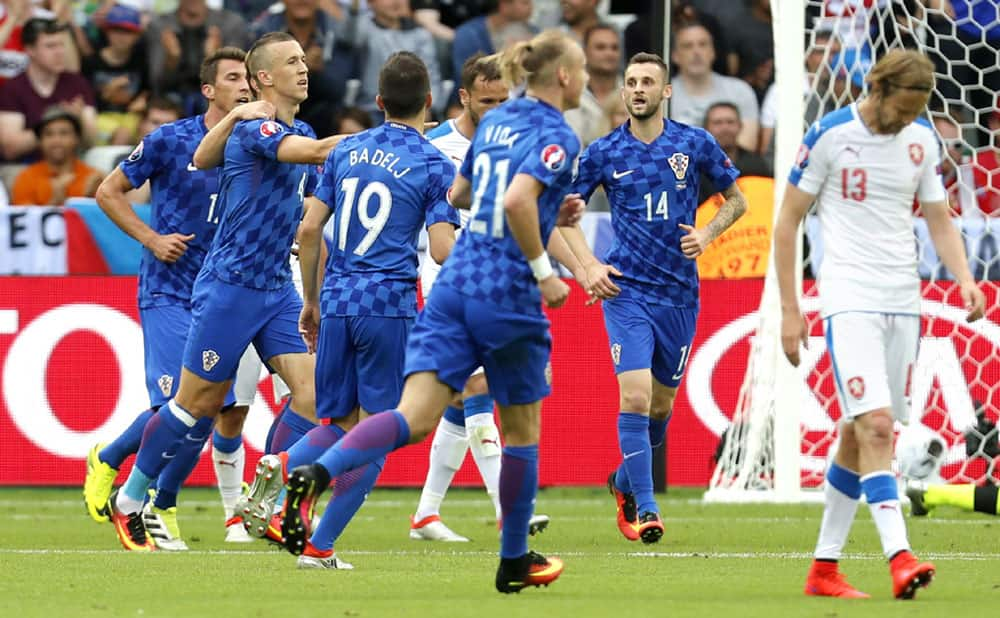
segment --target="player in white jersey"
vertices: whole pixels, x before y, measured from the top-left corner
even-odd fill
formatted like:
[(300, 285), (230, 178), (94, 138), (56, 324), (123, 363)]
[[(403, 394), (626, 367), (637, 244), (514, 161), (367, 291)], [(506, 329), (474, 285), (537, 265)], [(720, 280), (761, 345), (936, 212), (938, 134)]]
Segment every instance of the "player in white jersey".
[[(501, 519), (499, 485), (501, 452), (499, 432), (494, 421), (494, 402), (490, 396), (484, 371), (480, 366), (469, 379), (459, 400), (447, 409), (436, 430), (431, 449), (428, 472), (416, 512), (411, 518), (410, 539), (465, 542), (469, 539), (450, 530), (440, 519), (440, 507), (446, 493), (468, 450), (472, 453), (494, 507), (497, 520)], [(460, 168), (482, 115), (509, 99), (508, 87), (501, 79), (496, 57), (477, 54), (468, 59), (463, 66), (459, 95), (463, 110), (461, 115), (444, 123), (428, 133), (426, 138)], [(429, 246), (422, 263), (420, 280), (423, 297), (428, 297), (441, 266), (431, 258)], [(528, 524), (532, 534), (548, 526), (548, 516), (534, 514)], [(468, 224), (470, 210), (459, 210), (462, 229)]]
[(929, 124), (922, 117), (934, 83), (932, 62), (916, 51), (893, 50), (879, 60), (868, 75), (869, 93), (861, 102), (828, 114), (808, 130), (790, 177), (775, 229), (775, 258), (782, 303), (782, 343), (785, 355), (794, 366), (799, 364), (799, 342), (807, 343), (808, 331), (797, 300), (795, 250), (799, 224), (815, 200), (826, 250), (819, 275), (822, 315), (843, 417), (838, 450), (826, 474), (825, 507), (813, 563), (804, 588), (807, 595), (864, 598), (868, 595), (850, 586), (837, 566), (861, 497), (864, 492), (890, 566), (895, 598), (911, 598), (934, 577), (934, 565), (920, 562), (911, 552), (899, 503), (897, 481), (891, 470), (894, 420), (908, 422), (911, 374), (920, 335), (920, 287), (910, 211), (914, 195), (919, 199), (937, 254), (955, 277), (970, 322), (983, 317), (985, 300), (969, 269), (962, 240), (950, 221), (945, 190), (940, 175), (940, 146)]

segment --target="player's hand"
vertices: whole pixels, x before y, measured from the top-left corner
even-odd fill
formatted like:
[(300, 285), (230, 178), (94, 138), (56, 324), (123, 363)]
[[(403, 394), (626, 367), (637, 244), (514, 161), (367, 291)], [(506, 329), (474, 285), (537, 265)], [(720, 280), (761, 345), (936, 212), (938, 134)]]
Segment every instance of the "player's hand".
[(574, 226), (580, 221), (584, 212), (586, 205), (579, 194), (574, 193), (566, 195), (561, 203), (556, 223), (557, 226), (569, 227)]
[(174, 263), (182, 257), (188, 248), (187, 243), (196, 236), (193, 234), (189, 234), (172, 233), (165, 235), (158, 235), (151, 241), (147, 247), (154, 255), (159, 260), (166, 263)]
[(982, 318), (985, 312), (985, 295), (975, 281), (969, 281), (961, 284), (960, 293), (964, 308), (967, 312), (966, 322), (973, 322)]
[(234, 108), (233, 112), (238, 120), (273, 119), (276, 113), (276, 108), (270, 101), (259, 100), (245, 103)]
[(808, 334), (806, 322), (802, 313), (797, 310), (793, 312), (784, 312), (782, 316), (781, 337), (783, 350), (786, 357), (793, 366), (797, 367), (800, 362), (800, 351), (799, 344), (801, 343), (803, 348), (808, 349)]
[(569, 286), (554, 274), (538, 283), (540, 289), (546, 306), (553, 309), (561, 307), (567, 301), (570, 291)]
[(308, 352), (312, 354), (316, 352), (320, 317), (318, 305), (314, 302), (304, 302), (299, 321), (299, 332), (303, 339), (307, 347)]
[(587, 302), (588, 305), (593, 304), (600, 300), (604, 300), (616, 297), (620, 293), (620, 289), (611, 278), (611, 275), (622, 276), (621, 272), (611, 265), (598, 262), (587, 267), (587, 280), (585, 289), (590, 297)]
[(694, 259), (701, 255), (710, 243), (711, 241), (706, 231), (682, 223), (677, 225), (688, 234), (680, 238), (680, 246), (683, 254), (689, 259)]

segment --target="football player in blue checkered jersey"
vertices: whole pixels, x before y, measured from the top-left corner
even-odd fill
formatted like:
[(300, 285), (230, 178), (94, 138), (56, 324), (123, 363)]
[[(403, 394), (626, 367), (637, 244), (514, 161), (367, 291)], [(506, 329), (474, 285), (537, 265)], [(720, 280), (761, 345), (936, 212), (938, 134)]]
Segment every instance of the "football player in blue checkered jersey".
[(477, 366), (484, 365), (492, 393), (499, 405), (505, 440), (500, 485), (502, 513), (501, 558), (495, 581), (498, 591), (506, 593), (553, 582), (563, 570), (562, 561), (527, 550), (528, 527), (537, 490), (541, 400), (549, 393), (551, 340), (542, 302), (555, 309), (567, 300), (569, 287), (555, 275), (544, 248), (556, 225), (573, 225), (580, 214), (579, 207), (560, 208), (572, 182), (573, 162), (580, 150), (579, 140), (563, 119), (562, 111), (576, 107), (586, 82), (582, 49), (563, 32), (551, 30), (506, 49), (500, 61), (504, 78), (514, 85), (527, 80), (526, 96), (499, 106), (484, 116), (449, 194), (456, 207), (471, 207), (471, 220), (439, 274), (434, 291), (418, 318), (407, 344), (404, 390), (397, 408), (365, 418), (312, 465), (295, 468), (289, 478), (289, 492), (303, 492), (298, 509), (306, 513), (330, 480), (378, 461), (392, 451), (425, 438), (435, 428), (444, 411)]
[[(107, 506), (115, 476), (124, 460), (138, 450), (143, 431), (157, 409), (176, 392), (182, 362), (179, 341), (185, 337), (190, 324), (190, 301), (192, 286), (214, 236), (218, 220), (216, 205), (219, 181), (218, 171), (203, 172), (192, 167), (193, 148), (209, 128), (271, 114), (270, 103), (250, 103), (243, 49), (225, 46), (206, 58), (201, 69), (202, 91), (209, 103), (207, 113), (165, 125), (152, 132), (102, 184), (97, 195), (98, 203), (115, 223), (144, 246), (139, 275), (139, 308), (144, 337), (146, 378), (151, 407), (137, 417), (130, 426), (109, 445), (97, 444), (88, 455), (84, 497), (89, 512), (96, 521), (109, 521), (110, 512)], [(159, 549), (186, 550), (176, 522), (176, 499), (178, 491), (198, 459), (211, 426), (210, 419), (188, 432), (189, 438), (157, 479), (157, 494), (144, 515)], [(214, 442), (236, 443), (227, 453), (240, 451), (242, 426), (249, 403), (246, 394), (236, 393), (236, 406), (222, 415)], [(148, 181), (151, 187), (152, 223), (148, 226), (134, 212), (125, 194)], [(226, 466), (218, 476), (224, 503), (239, 496), (243, 464), (237, 459), (236, 465)], [(227, 526), (227, 540), (250, 540), (241, 525)]]
[(149, 484), (169, 460), (190, 429), (215, 417), (222, 405), (245, 348), (252, 342), (260, 357), (279, 374), (295, 395), (285, 404), (310, 429), (315, 418), (313, 387), (314, 362), (297, 332), (297, 319), (302, 303), (292, 283), (288, 256), (302, 214), (304, 197), (311, 194), (317, 178), (316, 167), (335, 142), (316, 141), (310, 127), (294, 119), (298, 105), (305, 99), (309, 81), (304, 51), (288, 33), (271, 33), (258, 40), (247, 54), (246, 63), (250, 87), (275, 108), (275, 120), (257, 119), (237, 123), (227, 143), (217, 205), (219, 226), (193, 288), (191, 299), (192, 317), (183, 356), (183, 366), (177, 392), (149, 421), (132, 471), (113, 503), (112, 515), (121, 543), (128, 549), (140, 548), (136, 540), (145, 534), (134, 523)]
[[(653, 543), (663, 535), (663, 526), (654, 497), (651, 469), (652, 449), (663, 442), (674, 399), (691, 351), (699, 303), (696, 257), (746, 210), (746, 201), (734, 182), (739, 173), (711, 135), (703, 130), (663, 119), (662, 101), (670, 95), (667, 66), (658, 55), (643, 53), (633, 56), (626, 67), (622, 93), (630, 120), (606, 136), (592, 143), (581, 156), (574, 188), (586, 201), (600, 184), (609, 198), (615, 241), (604, 261), (622, 273), (614, 279), (622, 291), (616, 298), (603, 302), (605, 322), (620, 390), (618, 433), (623, 462), (607, 481), (618, 506), (618, 527), (627, 539)], [(700, 175), (707, 175), (727, 200), (705, 228), (694, 228)]]
[[(425, 114), (431, 103), (430, 77), (422, 60), (410, 52), (392, 54), (381, 69), (376, 103), (387, 115), (385, 124), (344, 139), (326, 160), (319, 186), (300, 230), (300, 257), (303, 273), (304, 304), (299, 328), (316, 358), (317, 416), (326, 421), (301, 438), (284, 456), (269, 455), (276, 466), (263, 466), (256, 482), (282, 484), (274, 468), (285, 463), (290, 468), (314, 462), (365, 415), (395, 407), (402, 393), (405, 343), (417, 312), (417, 242), (422, 226), (427, 228), (432, 259), (442, 263), (453, 245), (459, 221), (458, 212), (444, 199), (455, 175), (454, 165), (422, 135)], [(334, 555), (334, 543), (375, 485), (385, 457), (337, 477), (332, 499), (310, 538), (311, 514), (299, 508), (304, 493), (296, 486), (297, 476), (291, 475), (282, 533), (287, 550), (299, 557), (298, 568), (352, 568)], [(332, 215), (334, 222), (334, 237), (320, 294), (316, 285), (323, 226)]]

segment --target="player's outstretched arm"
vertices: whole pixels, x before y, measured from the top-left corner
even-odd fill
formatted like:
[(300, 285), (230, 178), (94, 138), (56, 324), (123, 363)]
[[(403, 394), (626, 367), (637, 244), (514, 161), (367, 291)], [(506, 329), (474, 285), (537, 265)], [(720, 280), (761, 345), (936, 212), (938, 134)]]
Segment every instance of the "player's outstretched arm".
[(115, 168), (101, 183), (97, 190), (96, 199), (103, 212), (122, 230), (152, 252), (158, 260), (168, 263), (176, 262), (187, 250), (187, 242), (194, 238), (193, 234), (174, 233), (163, 235), (159, 234), (145, 223), (134, 211), (126, 195), (134, 187), (119, 167)]
[(796, 270), (797, 270), (797, 245), (800, 225), (815, 197), (791, 184), (787, 185), (774, 230), (774, 256), (782, 313), (782, 345), (785, 356), (794, 367), (799, 365), (799, 343), (808, 348), (808, 335), (805, 321), (799, 307)]
[(935, 249), (941, 260), (959, 283), (964, 306), (967, 311), (967, 321), (972, 322), (983, 317), (985, 309), (985, 296), (974, 279), (969, 267), (964, 245), (960, 235), (951, 220), (947, 203), (943, 201), (921, 203), (921, 208)]
[(537, 200), (545, 188), (543, 184), (531, 175), (518, 173), (513, 178), (503, 200), (503, 205), (508, 225), (515, 240), (528, 262), (537, 281), (546, 305), (552, 308), (560, 307), (568, 299), (569, 288), (554, 272), (544, 247), (540, 232)]
[(340, 134), (321, 139), (315, 139), (298, 135), (288, 135), (282, 139), (277, 151), (277, 160), (287, 163), (320, 165), (324, 164), (329, 153), (348, 135), (344, 134)]
[(219, 122), (209, 130), (200, 143), (193, 156), (192, 162), (198, 169), (210, 169), (223, 164), (225, 145), (237, 122), (242, 120), (263, 119), (273, 119), (275, 112), (275, 107), (268, 101), (256, 101), (237, 106), (232, 110)]
[[(600, 262), (592, 252), (579, 225), (571, 226), (558, 226), (549, 241), (548, 250), (559, 262), (571, 270), (575, 278), (591, 297), (591, 302), (612, 298), (618, 295), (620, 288), (610, 279), (610, 275), (622, 276), (620, 272), (613, 266)], [(564, 259), (565, 252), (569, 252)]]
[(747, 206), (746, 199), (735, 182), (722, 192), (725, 201), (711, 221), (703, 228), (699, 229), (683, 224), (678, 225), (688, 233), (681, 240), (681, 250), (687, 258), (693, 259), (701, 255), (708, 246), (746, 212)]
[(428, 234), (428, 243), (431, 257), (437, 265), (443, 264), (449, 255), (455, 243), (455, 226), (449, 222), (441, 222), (430, 225), (427, 230)]
[(318, 275), (321, 253), (323, 227), (330, 216), (331, 211), (325, 203), (314, 197), (307, 197), (310, 203), (299, 229), (299, 257), (303, 288), (303, 307), (300, 317), (299, 330), (310, 353), (315, 353), (319, 324), (319, 294)]

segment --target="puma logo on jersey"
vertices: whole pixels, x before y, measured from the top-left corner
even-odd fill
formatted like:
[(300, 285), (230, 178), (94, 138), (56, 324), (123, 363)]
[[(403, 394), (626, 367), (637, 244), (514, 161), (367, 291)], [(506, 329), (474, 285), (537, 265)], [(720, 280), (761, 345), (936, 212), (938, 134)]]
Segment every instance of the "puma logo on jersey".
[(857, 147), (849, 145), (844, 147), (844, 152), (848, 152), (852, 154), (856, 157), (860, 157), (861, 147)]
[(635, 171), (630, 169), (620, 172), (615, 169), (612, 173), (612, 177), (616, 180), (633, 173)]
[(202, 354), (203, 370), (207, 372), (212, 370), (220, 359), (219, 355), (213, 350), (204, 350)]

